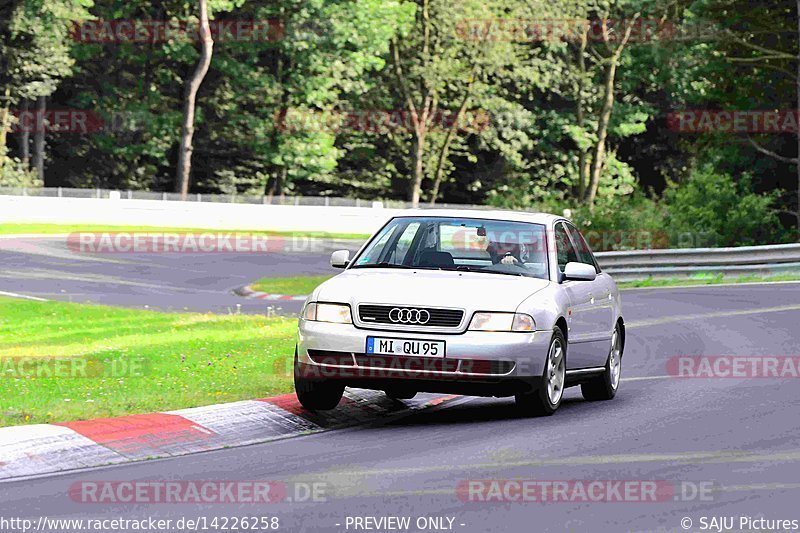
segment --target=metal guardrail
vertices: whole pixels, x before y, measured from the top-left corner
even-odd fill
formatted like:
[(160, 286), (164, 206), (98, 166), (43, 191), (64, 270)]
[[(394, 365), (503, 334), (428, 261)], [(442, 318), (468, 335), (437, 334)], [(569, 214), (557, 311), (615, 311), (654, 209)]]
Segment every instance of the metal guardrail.
[(800, 244), (789, 244), (785, 245), (756, 246), (728, 248), (678, 249), (630, 251), (618, 252), (604, 252), (595, 254), (601, 267), (619, 281), (630, 281), (651, 278), (680, 278), (707, 275), (737, 276), (752, 275), (766, 276), (789, 273), (800, 273)]
[[(32, 188), (26, 187), (0, 187), (0, 195), (17, 196), (109, 199), (112, 193), (122, 199), (172, 201), (248, 204), (342, 207), (380, 207), (402, 209), (413, 207), (410, 202), (395, 200), (372, 200), (327, 196), (273, 196), (230, 194), (211, 194), (191, 193), (184, 200), (179, 193), (129, 190), (114, 190), (98, 188), (77, 188), (55, 187)], [(435, 208), (451, 208), (481, 210), (498, 209), (494, 207), (468, 204), (458, 204), (436, 203)], [(425, 203), (420, 203), (419, 208), (432, 207)]]

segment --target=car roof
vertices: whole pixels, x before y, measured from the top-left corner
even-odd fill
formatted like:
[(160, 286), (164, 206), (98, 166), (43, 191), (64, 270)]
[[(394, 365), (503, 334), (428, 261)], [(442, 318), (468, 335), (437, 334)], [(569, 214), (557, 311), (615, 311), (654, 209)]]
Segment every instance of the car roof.
[(454, 209), (443, 209), (429, 208), (427, 209), (411, 209), (403, 211), (394, 215), (394, 217), (434, 217), (457, 218), (474, 218), (496, 220), (533, 223), (551, 225), (558, 220), (564, 220), (565, 217), (547, 213), (529, 212), (505, 210)]

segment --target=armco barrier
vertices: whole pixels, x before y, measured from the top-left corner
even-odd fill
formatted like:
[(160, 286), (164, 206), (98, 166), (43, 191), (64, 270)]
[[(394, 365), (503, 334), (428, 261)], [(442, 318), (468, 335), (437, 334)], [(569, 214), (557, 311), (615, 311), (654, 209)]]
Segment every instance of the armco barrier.
[(761, 275), (766, 276), (785, 273), (800, 273), (800, 243), (783, 245), (725, 248), (651, 250), (615, 252), (605, 252), (596, 254), (601, 267), (620, 281), (626, 281), (653, 278), (678, 278), (704, 274), (722, 274), (728, 276)]
[(203, 202), (174, 202), (170, 201), (26, 196), (0, 196), (0, 223), (81, 224), (112, 226), (150, 226), (159, 227), (237, 230), (268, 230), (272, 231), (371, 234), (401, 209), (377, 207), (318, 206), (304, 205), (273, 205)]

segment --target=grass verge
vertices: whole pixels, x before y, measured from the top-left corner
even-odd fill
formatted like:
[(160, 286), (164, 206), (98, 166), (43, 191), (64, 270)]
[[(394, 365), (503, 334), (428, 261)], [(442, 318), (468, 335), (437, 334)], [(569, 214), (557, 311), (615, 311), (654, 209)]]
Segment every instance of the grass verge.
[(296, 320), (238, 315), (171, 314), (100, 306), (51, 302), (37, 302), (0, 298), (0, 426), (55, 422), (167, 410), (270, 396), (292, 391), (292, 381), (288, 371), (293, 357)]
[(768, 282), (791, 281), (800, 281), (800, 274), (785, 274), (787, 275), (763, 276), (749, 276), (727, 277), (720, 275), (692, 276), (693, 277), (678, 279), (650, 279), (618, 283), (618, 287), (622, 289), (629, 288), (668, 287), (674, 287), (700, 285), (715, 285)]
[(298, 276), (292, 277), (262, 278), (250, 285), (252, 289), (258, 291), (270, 294), (276, 294), (294, 296), (308, 295), (319, 285), (334, 276), (326, 275), (319, 276)]
[(368, 234), (333, 233), (319, 232), (292, 232), (253, 230), (243, 230), (188, 228), (174, 228), (151, 226), (117, 226), (95, 225), (68, 225), (46, 224), (12, 224), (2, 223), (0, 227), (0, 235), (39, 234), (63, 234), (83, 232), (93, 232), (108, 233), (112, 232), (141, 233), (235, 233), (263, 236), (287, 236), (317, 238), (365, 240), (369, 238)]

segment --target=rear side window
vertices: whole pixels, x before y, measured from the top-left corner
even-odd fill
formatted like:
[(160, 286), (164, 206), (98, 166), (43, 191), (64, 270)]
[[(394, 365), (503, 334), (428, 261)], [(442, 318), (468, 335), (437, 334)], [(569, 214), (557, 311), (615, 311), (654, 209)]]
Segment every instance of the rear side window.
[(555, 227), (555, 235), (558, 264), (560, 270), (563, 274), (567, 263), (572, 262), (579, 262), (577, 252), (571, 240), (563, 223), (558, 223)]

